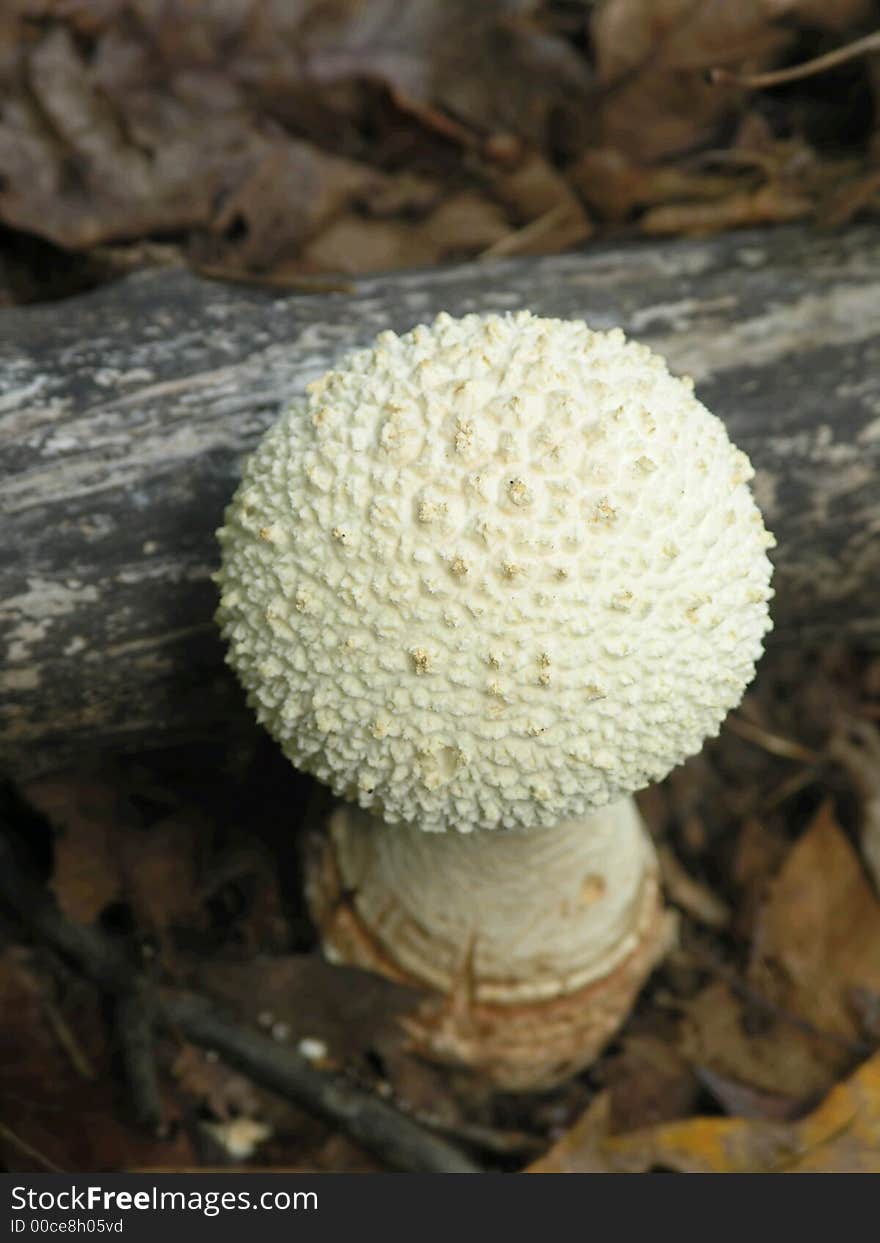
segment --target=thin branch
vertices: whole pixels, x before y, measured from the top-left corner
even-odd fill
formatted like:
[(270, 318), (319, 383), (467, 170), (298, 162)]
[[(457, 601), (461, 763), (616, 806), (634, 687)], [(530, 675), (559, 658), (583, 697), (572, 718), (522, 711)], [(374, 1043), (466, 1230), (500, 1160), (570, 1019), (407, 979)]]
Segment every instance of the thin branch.
[(859, 56), (880, 52), (880, 30), (823, 55), (789, 68), (757, 74), (742, 74), (719, 67), (710, 70), (707, 77), (712, 84), (736, 85), (750, 89), (770, 88), (806, 78), (830, 70)]
[(117, 999), (114, 1016), (114, 1029), (122, 1067), (133, 1105), (136, 1120), (158, 1138), (166, 1138), (168, 1130), (163, 1114), (160, 1085), (155, 1053), (154, 1030), (156, 1015), (152, 997), (146, 996), (143, 990), (136, 990)]
[(316, 1070), (306, 1059), (258, 1033), (245, 1030), (221, 1018), (211, 1003), (194, 994), (166, 994), (159, 1008), (164, 1021), (194, 1043), (216, 1052), (225, 1062), (270, 1089), (308, 1109), (313, 1114), (343, 1129), (348, 1135), (395, 1168), (412, 1172), (480, 1172), (476, 1165), (441, 1138), (433, 1135), (384, 1101), (355, 1087), (342, 1076)]
[(726, 727), (742, 738), (779, 757), (799, 762), (812, 767), (821, 766), (825, 761), (825, 756), (797, 742), (773, 733), (738, 714), (731, 714), (726, 721)]
[(249, 287), (303, 294), (320, 294), (333, 293), (352, 294), (357, 290), (351, 281), (315, 278), (306, 275), (298, 276), (281, 276), (251, 272), (223, 265), (193, 264), (192, 269), (197, 274), (207, 279)]
[(148, 1015), (154, 1006), (156, 1021), (203, 1047), (210, 1048), (261, 1085), (288, 1098), (356, 1140), (391, 1167), (408, 1172), (480, 1172), (480, 1167), (444, 1140), (432, 1134), (387, 1103), (350, 1083), (343, 1074), (320, 1071), (295, 1051), (282, 1048), (262, 1035), (244, 1030), (219, 1016), (211, 1003), (196, 995), (173, 993), (160, 997), (119, 947), (99, 930), (74, 924), (63, 915), (47, 890), (35, 881), (20, 862), (11, 842), (0, 830), (0, 903), (39, 941), (48, 946), (107, 994)]
[(63, 1169), (54, 1163), (47, 1157), (34, 1148), (0, 1121), (0, 1139), (6, 1142), (47, 1171), (53, 1173), (66, 1173)]
[(874, 1051), (873, 1046), (865, 1042), (851, 1039), (818, 1027), (767, 998), (746, 981), (737, 971), (724, 963), (719, 956), (697, 938), (693, 937), (688, 940), (686, 952), (725, 983), (747, 1003), (778, 1021), (784, 1023), (805, 1035), (833, 1046), (855, 1058), (864, 1058)]

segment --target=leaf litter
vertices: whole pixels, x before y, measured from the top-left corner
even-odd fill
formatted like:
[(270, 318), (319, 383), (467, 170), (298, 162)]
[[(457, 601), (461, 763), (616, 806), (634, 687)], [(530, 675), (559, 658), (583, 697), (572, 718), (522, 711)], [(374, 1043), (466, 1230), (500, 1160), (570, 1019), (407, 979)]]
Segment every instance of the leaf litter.
[[(295, 288), (317, 274), (346, 275), (461, 259), (551, 253), (613, 235), (691, 235), (806, 218), (830, 228), (877, 212), (877, 57), (871, 39), (880, 15), (876, 0), (596, 0), (491, 0), (478, 6), (463, 0), (307, 0), (295, 5), (257, 0), (210, 0), (195, 19), (184, 0), (13, 0), (0, 13), (0, 300), (7, 302), (56, 297), (156, 262), (188, 263), (198, 270)], [(749, 86), (755, 74), (785, 71), (805, 64), (801, 78)]]
[[(104, 762), (32, 783), (21, 791), (43, 828), (27, 827), (28, 843), (69, 919), (113, 931), (158, 983), (201, 991), (244, 1025), (394, 1105), (432, 1130), (480, 1153), (489, 1168), (546, 1170), (875, 1169), (880, 1109), (880, 900), (869, 868), (880, 685), (876, 660), (831, 648), (808, 657), (784, 654), (715, 741), (640, 801), (660, 849), (668, 899), (679, 911), (680, 944), (651, 979), (623, 1030), (590, 1069), (551, 1092), (514, 1097), (494, 1092), (473, 1071), (428, 1065), (409, 1048), (405, 1027), (423, 995), (367, 974), (324, 962), (315, 945), (296, 874), (297, 830), (307, 826), (311, 783), (278, 759), (269, 741), (178, 748)], [(156, 1049), (167, 1134), (159, 1138), (137, 1123), (120, 1081), (115, 1026), (94, 990), (52, 954), (24, 944), (7, 929), (0, 944), (4, 1069), (0, 1074), (0, 1154), (9, 1169), (273, 1168), (374, 1170), (382, 1167), (351, 1141), (174, 1032), (157, 1037)]]
[[(195, 24), (175, 0), (16, 0), (0, 12), (0, 302), (55, 296), (159, 261), (277, 287), (405, 265), (551, 252), (614, 235), (698, 233), (805, 217), (829, 228), (878, 211), (876, 56), (773, 89), (705, 81), (707, 70), (764, 74), (837, 49), (876, 27), (877, 5), (866, 0), (752, 0), (736, 7), (709, 0), (448, 4), (313, 0), (299, 5), (216, 0)], [(668, 899), (680, 912), (681, 943), (650, 982), (623, 1031), (589, 1070), (554, 1091), (521, 1098), (496, 1094), (471, 1071), (430, 1067), (408, 1049), (404, 1021), (421, 999), (404, 988), (323, 962), (303, 905), (295, 842), (312, 790), (260, 741), (232, 754), (221, 742), (103, 762), (25, 787), (23, 797), (44, 819), (25, 844), (71, 921), (111, 930), (158, 982), (203, 989), (245, 1025), (336, 1071), (505, 1170), (872, 1170), (880, 1147), (880, 910), (878, 876), (880, 663), (832, 648), (783, 658), (705, 751), (640, 800), (661, 851)], [(375, 1157), (173, 1032), (156, 1040), (166, 1132), (160, 1138), (138, 1125), (119, 1083), (117, 1033), (96, 992), (64, 963), (0, 925), (0, 1159), (8, 1170), (191, 1168), (377, 1170)]]

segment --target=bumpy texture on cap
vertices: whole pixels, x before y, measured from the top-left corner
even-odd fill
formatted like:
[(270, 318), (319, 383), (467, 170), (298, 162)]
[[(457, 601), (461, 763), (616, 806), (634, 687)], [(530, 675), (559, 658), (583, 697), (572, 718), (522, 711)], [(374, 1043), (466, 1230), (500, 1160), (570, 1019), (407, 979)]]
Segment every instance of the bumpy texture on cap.
[(550, 825), (637, 790), (698, 750), (750, 682), (769, 622), (770, 537), (747, 487), (753, 468), (684, 381), (670, 376), (662, 359), (617, 331), (592, 332), (582, 323), (519, 314), (438, 319), (401, 337), (388, 332), (308, 388), (252, 455), (221, 531), (220, 624), (252, 707), (293, 762), (388, 821), (407, 821), (431, 830)]

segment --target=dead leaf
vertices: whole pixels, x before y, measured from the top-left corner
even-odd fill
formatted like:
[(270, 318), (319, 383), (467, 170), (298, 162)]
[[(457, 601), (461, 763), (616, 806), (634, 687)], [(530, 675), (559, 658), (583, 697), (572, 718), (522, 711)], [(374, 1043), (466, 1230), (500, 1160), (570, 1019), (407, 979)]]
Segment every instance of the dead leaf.
[(437, 261), (438, 251), (426, 230), (410, 227), (395, 220), (370, 219), (355, 213), (349, 213), (331, 222), (320, 234), (305, 245), (295, 265), (297, 271), (329, 271), (344, 274), (352, 274), (428, 265)]
[(778, 1092), (770, 1092), (728, 1077), (706, 1067), (697, 1067), (697, 1075), (699, 1080), (719, 1103), (726, 1114), (749, 1118), (758, 1118), (776, 1121), (793, 1119), (804, 1113), (807, 1099), (790, 1097)]
[(861, 1036), (853, 1011), (851, 996), (856, 988), (880, 994), (880, 905), (857, 855), (837, 823), (830, 803), (826, 803), (791, 851), (770, 890), (768, 902), (758, 919), (748, 977), (751, 984), (772, 1002), (796, 1014), (821, 1031), (837, 1035), (842, 1042), (857, 1042)]
[(664, 205), (650, 209), (641, 217), (640, 228), (643, 233), (654, 236), (670, 235), (703, 236), (732, 229), (756, 227), (760, 225), (790, 222), (811, 216), (816, 208), (811, 197), (787, 189), (780, 185), (771, 183), (747, 193), (734, 194), (711, 203), (684, 203)]
[(554, 1144), (543, 1157), (529, 1165), (524, 1172), (530, 1174), (587, 1173), (605, 1173), (614, 1172), (613, 1167), (603, 1156), (603, 1147), (608, 1135), (611, 1115), (611, 1097), (609, 1092), (603, 1092), (594, 1098), (587, 1109), (573, 1127)]
[(188, 1044), (183, 1044), (176, 1056), (171, 1067), (172, 1076), (185, 1093), (200, 1103), (214, 1118), (224, 1121), (240, 1116), (250, 1117), (258, 1114), (260, 1107), (258, 1092), (248, 1080), (233, 1071), (218, 1059), (209, 1057), (205, 1051)]
[(61, 910), (72, 920), (88, 924), (94, 922), (109, 905), (119, 899), (122, 885), (118, 855), (114, 845), (114, 831), (119, 822), (118, 793), (109, 783), (98, 778), (62, 776), (30, 784), (22, 791), (28, 802), (46, 816), (56, 831), (53, 888)]
[(494, 253), (538, 254), (555, 252), (582, 242), (592, 234), (592, 225), (582, 204), (566, 179), (539, 151), (533, 149), (524, 153), (515, 167), (500, 166), (491, 173), (489, 180), (493, 193), (508, 211), (520, 230), (495, 244)]
[(219, 250), (223, 263), (236, 262), (246, 269), (258, 270), (267, 268), (295, 251), (306, 241), (317, 234), (327, 221), (347, 209), (356, 198), (369, 192), (381, 180), (377, 172), (352, 161), (335, 158), (306, 143), (279, 139), (270, 145), (260, 160), (228, 196), (211, 226), (213, 233), (228, 236), (227, 244)]
[(205, 963), (197, 967), (200, 984), (214, 997), (234, 1007), (244, 1023), (258, 1024), (280, 1041), (295, 1046), (302, 1040), (319, 1041), (335, 1064), (369, 1065), (371, 1052), (387, 1056), (404, 1047), (405, 1039), (397, 1019), (414, 1007), (421, 995), (377, 976), (351, 968), (334, 965), (317, 955), (289, 955), (245, 963)]
[(711, 140), (744, 93), (738, 88), (713, 86), (706, 81), (706, 72), (713, 67), (769, 67), (793, 40), (792, 32), (772, 23), (782, 7), (767, 0), (744, 0), (734, 5), (716, 0), (610, 0), (596, 9), (590, 26), (596, 51), (598, 77), (603, 93), (598, 104), (601, 142), (644, 164), (689, 150)]
[(542, 143), (553, 110), (574, 109), (588, 82), (585, 63), (566, 42), (542, 31), (506, 0), (476, 6), (461, 0), (439, 6), (432, 0), (340, 0), (333, 4), (213, 6), (198, 23), (180, 0), (159, 7), (142, 6), (136, 20), (123, 20), (123, 5), (49, 4), (38, 27), (12, 15), (4, 40), (8, 61), (0, 89), (0, 220), (73, 248), (167, 231), (229, 231), (243, 265), (264, 267), (311, 236), (378, 174), (358, 161), (358, 127), (371, 128), (371, 110), (384, 90), (395, 108), (398, 138), (404, 114), (420, 138), (468, 146), (471, 129), (519, 131)]
[(615, 147), (595, 147), (585, 152), (567, 173), (587, 204), (606, 220), (613, 223), (623, 223), (638, 209), (672, 201), (695, 203), (715, 202), (743, 189), (743, 175), (695, 172), (672, 165), (644, 166), (630, 159)]
[(611, 1106), (609, 1128), (612, 1133), (628, 1131), (640, 1126), (686, 1116), (694, 1107), (700, 1087), (689, 1065), (669, 1040), (650, 1035), (631, 1034), (623, 1038), (619, 1052), (604, 1057), (592, 1072), (592, 1077), (610, 1090)]
[(724, 981), (714, 981), (687, 1004), (682, 1017), (678, 1048), (698, 1075), (714, 1075), (755, 1091), (781, 1095), (794, 1100), (807, 1100), (827, 1090), (834, 1081), (839, 1065), (847, 1060), (837, 1045), (829, 1047), (798, 1027), (770, 1014), (761, 1006), (751, 1006)]
[(751, 941), (755, 922), (759, 912), (765, 902), (768, 886), (780, 868), (789, 844), (781, 835), (770, 830), (763, 819), (749, 815), (745, 820), (738, 834), (732, 868), (732, 877), (739, 894), (735, 912), (734, 930), (741, 941)]
[(492, 246), (509, 233), (509, 221), (499, 207), (484, 193), (477, 190), (463, 190), (445, 198), (420, 220), (370, 219), (353, 212), (337, 219), (305, 246), (302, 255), (303, 263), (319, 269), (331, 268), (342, 273), (394, 269), (402, 267), (423, 266), (444, 260), (471, 257)]
[(880, 1053), (863, 1064), (849, 1079), (837, 1085), (811, 1114), (797, 1122), (778, 1123), (740, 1118), (722, 1119), (696, 1118), (606, 1139), (599, 1151), (609, 1164), (643, 1170), (658, 1168), (691, 1173), (756, 1173), (767, 1172), (880, 1173)]
[(475, 255), (496, 244), (509, 233), (509, 222), (503, 211), (484, 194), (474, 190), (461, 192), (446, 198), (426, 219), (422, 231), (437, 249), (439, 258), (444, 260)]
[(880, 1052), (861, 1066), (849, 1079), (835, 1086), (813, 1112), (796, 1122), (779, 1122), (741, 1118), (696, 1117), (641, 1129), (625, 1134), (609, 1135), (610, 1105), (607, 1092), (595, 1098), (581, 1118), (542, 1158), (527, 1168), (526, 1173), (644, 1172), (653, 1169), (692, 1173), (756, 1173), (841, 1172), (880, 1173)]
[(830, 755), (845, 767), (860, 797), (861, 803), (861, 822), (860, 841), (862, 854), (876, 890), (880, 894), (880, 731), (874, 723), (854, 717), (841, 717), (836, 726), (829, 745)]
[(73, 920), (91, 924), (114, 902), (128, 902), (140, 927), (147, 932), (165, 932), (176, 920), (193, 915), (197, 906), (197, 858), (200, 839), (206, 839), (210, 825), (204, 815), (192, 806), (149, 823), (138, 814), (128, 795), (122, 774), (106, 771), (86, 778), (71, 774), (29, 784), (24, 791), (27, 800), (48, 818), (57, 832), (52, 884), (61, 909)]

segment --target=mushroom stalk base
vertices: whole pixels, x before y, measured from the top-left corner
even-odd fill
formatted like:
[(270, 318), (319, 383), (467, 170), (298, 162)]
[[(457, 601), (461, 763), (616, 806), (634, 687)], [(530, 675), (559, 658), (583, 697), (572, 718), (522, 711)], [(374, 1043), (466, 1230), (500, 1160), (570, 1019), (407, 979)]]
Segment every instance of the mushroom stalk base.
[(329, 957), (378, 972), (398, 981), (433, 990), (431, 997), (405, 1022), (417, 1048), (432, 1058), (472, 1065), (508, 1091), (552, 1086), (592, 1061), (625, 1018), (646, 977), (671, 946), (675, 927), (662, 908), (654, 850), (632, 799), (625, 799), (589, 815), (562, 822), (552, 830), (434, 834), (381, 823), (354, 806), (339, 806), (330, 816), (325, 838), (309, 863), (308, 894)]

